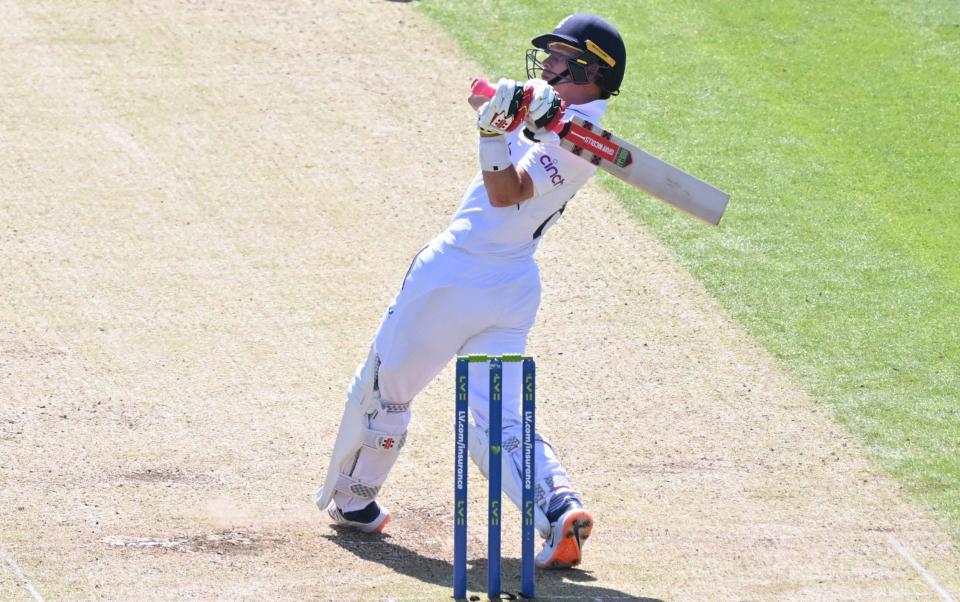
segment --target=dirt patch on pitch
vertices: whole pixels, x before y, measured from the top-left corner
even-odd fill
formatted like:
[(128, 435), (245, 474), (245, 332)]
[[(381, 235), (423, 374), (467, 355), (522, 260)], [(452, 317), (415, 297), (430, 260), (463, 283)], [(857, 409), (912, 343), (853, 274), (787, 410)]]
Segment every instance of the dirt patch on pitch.
[(122, 474), (121, 477), (126, 480), (152, 482), (181, 482), (192, 479), (195, 475), (189, 475), (181, 469), (175, 468), (148, 468), (144, 469)]
[(116, 480), (122, 482), (127, 481), (137, 483), (178, 484), (208, 484), (222, 481), (223, 480), (212, 473), (206, 473), (178, 467), (148, 467), (117, 473)]
[(199, 552), (220, 554), (242, 554), (257, 553), (284, 544), (284, 539), (278, 536), (234, 531), (224, 531), (215, 533), (187, 536), (146, 537), (116, 536), (109, 536), (99, 539), (101, 543), (112, 547), (134, 550), (155, 551)]

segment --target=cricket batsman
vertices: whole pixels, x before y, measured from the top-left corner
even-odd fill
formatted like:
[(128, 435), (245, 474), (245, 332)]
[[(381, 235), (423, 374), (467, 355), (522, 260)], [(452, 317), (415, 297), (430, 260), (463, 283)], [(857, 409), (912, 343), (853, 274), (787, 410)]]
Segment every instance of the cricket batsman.
[[(492, 99), (470, 98), (477, 113), (479, 174), (470, 183), (448, 227), (429, 242), (413, 259), (399, 292), (389, 306), (374, 337), (367, 359), (359, 367), (347, 390), (347, 400), (328, 470), (315, 501), (337, 524), (369, 532), (381, 532), (390, 520), (391, 513), (377, 500), (382, 487), (405, 442), (413, 400), (457, 354), (523, 354), (541, 299), (540, 273), (534, 255), (544, 234), (561, 216), (567, 204), (597, 168), (560, 147), (558, 137), (544, 128), (565, 105), (564, 120), (578, 116), (598, 125), (610, 97), (618, 94), (625, 73), (626, 51), (621, 36), (611, 23), (591, 14), (575, 14), (563, 19), (552, 32), (535, 37), (527, 54), (527, 82), (499, 79)], [(535, 563), (540, 568), (567, 568), (580, 564), (583, 546), (595, 524), (550, 443), (538, 432), (535, 441), (536, 526), (544, 541)], [(522, 437), (520, 363), (504, 365), (503, 398), (503, 490), (516, 505), (521, 505)], [(471, 456), (484, 475), (488, 475), (488, 396), (485, 366), (472, 364), (470, 377), (471, 423), (469, 438)]]

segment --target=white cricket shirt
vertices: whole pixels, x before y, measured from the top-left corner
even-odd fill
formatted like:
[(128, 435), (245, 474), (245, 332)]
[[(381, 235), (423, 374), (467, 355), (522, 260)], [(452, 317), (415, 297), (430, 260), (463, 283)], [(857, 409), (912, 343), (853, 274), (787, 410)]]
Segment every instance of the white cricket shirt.
[[(532, 257), (544, 232), (557, 221), (566, 205), (596, 170), (596, 166), (572, 154), (555, 143), (536, 143), (524, 136), (521, 128), (508, 135), (511, 162), (528, 173), (534, 185), (534, 196), (516, 205), (505, 207), (492, 207), (483, 183), (482, 174), (478, 173), (466, 191), (458, 209), (446, 231), (438, 237), (444, 244), (475, 255), (485, 255), (508, 259), (528, 259)], [(598, 100), (582, 105), (569, 105), (566, 110), (566, 117), (579, 116), (598, 125), (606, 107), (606, 100)]]

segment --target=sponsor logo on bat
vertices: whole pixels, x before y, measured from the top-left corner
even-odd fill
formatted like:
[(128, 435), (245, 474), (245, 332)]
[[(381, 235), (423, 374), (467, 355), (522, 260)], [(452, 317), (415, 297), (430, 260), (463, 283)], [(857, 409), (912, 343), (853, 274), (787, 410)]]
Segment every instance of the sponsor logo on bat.
[(605, 143), (602, 138), (599, 139), (594, 137), (585, 131), (571, 131), (571, 135), (576, 136), (575, 142), (608, 160), (612, 161), (618, 148)]

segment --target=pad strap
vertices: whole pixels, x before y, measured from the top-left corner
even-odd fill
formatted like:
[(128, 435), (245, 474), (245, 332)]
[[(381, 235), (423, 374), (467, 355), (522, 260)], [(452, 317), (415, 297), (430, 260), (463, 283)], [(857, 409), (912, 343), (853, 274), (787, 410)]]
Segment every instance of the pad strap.
[[(371, 429), (367, 429), (364, 434), (363, 447), (377, 452), (396, 456), (404, 446), (407, 438), (407, 430), (398, 435)], [(363, 499), (374, 499), (381, 487), (363, 482), (347, 474), (341, 472), (334, 487), (336, 491), (356, 496)], [(395, 405), (405, 405), (409, 408), (409, 403)]]
[(363, 446), (374, 450), (396, 454), (404, 447), (407, 436), (407, 431), (399, 435), (368, 429), (365, 434)]
[(381, 486), (367, 484), (347, 475), (341, 473), (338, 477), (336, 485), (336, 490), (348, 494), (364, 499), (372, 500), (375, 499)]
[(380, 408), (387, 413), (403, 413), (409, 410), (411, 403), (410, 401), (404, 402), (391, 402), (380, 399)]
[(547, 499), (547, 494), (555, 492), (560, 489), (568, 489), (573, 491), (569, 478), (564, 475), (555, 475), (537, 482), (535, 488), (535, 493), (536, 503), (542, 507)]

